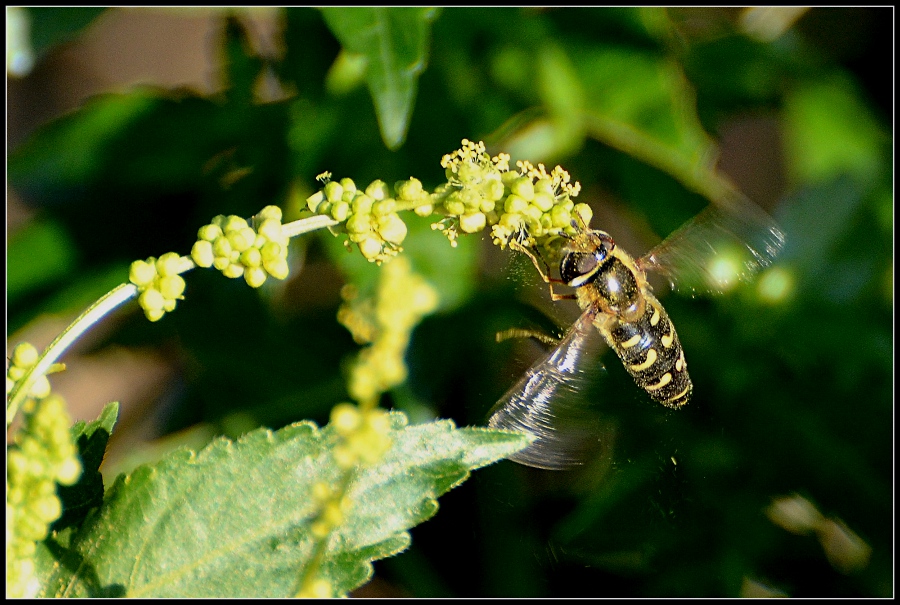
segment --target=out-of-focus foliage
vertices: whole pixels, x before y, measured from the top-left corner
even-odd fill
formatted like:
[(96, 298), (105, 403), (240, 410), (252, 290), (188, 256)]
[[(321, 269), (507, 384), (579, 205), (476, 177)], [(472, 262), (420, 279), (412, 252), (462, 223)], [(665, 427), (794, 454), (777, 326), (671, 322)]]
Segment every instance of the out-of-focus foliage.
[[(787, 245), (775, 268), (732, 296), (709, 301), (660, 294), (682, 340), (696, 389), (688, 408), (673, 413), (645, 400), (614, 356), (606, 355), (607, 377), (588, 394), (604, 412), (603, 454), (594, 466), (570, 474), (535, 471), (505, 462), (482, 471), (443, 499), (440, 514), (414, 530), (409, 550), (376, 565), (376, 577), (406, 595), (435, 596), (879, 596), (892, 595), (893, 178), (890, 123), (891, 9), (812, 9), (768, 39), (750, 27), (739, 9), (443, 9), (440, 13), (298, 8), (281, 11), (281, 56), (255, 56), (241, 17), (223, 18), (219, 43), (224, 94), (209, 97), (145, 88), (110, 92), (42, 128), (8, 156), (9, 183), (39, 217), (8, 238), (8, 330), (28, 325), (46, 312), (77, 312), (116, 283), (107, 277), (133, 260), (173, 250), (188, 253), (199, 228), (217, 214), (251, 215), (267, 204), (280, 204), (292, 219), (324, 170), (362, 182), (418, 177), (429, 189), (443, 180), (439, 160), (467, 137), (534, 163), (562, 164), (584, 187), (579, 199), (594, 206), (595, 224), (641, 253), (702, 208), (720, 139), (735, 180), (747, 191), (775, 191), (763, 203), (787, 233)], [(205, 421), (230, 434), (307, 419), (323, 422), (332, 406), (346, 397), (341, 365), (357, 348), (335, 317), (345, 279), (365, 289), (378, 269), (324, 233), (293, 242), (294, 281), (258, 292), (214, 274), (194, 270), (178, 310), (152, 326), (134, 311), (101, 346), (162, 347), (184, 367), (165, 427), (171, 431)], [(455, 249), (426, 223), (412, 218), (406, 247), (413, 264), (443, 295), (441, 311), (418, 327), (407, 360), (411, 377), (385, 401), (417, 419), (454, 418), (460, 426), (483, 424), (489, 408), (533, 358), (520, 343), (493, 341), (498, 329), (549, 324), (524, 303), (547, 297), (519, 286), (535, 279), (530, 264), (519, 265), (472, 236)], [(795, 494), (822, 515), (815, 529), (793, 533), (766, 514), (775, 499)], [(68, 8), (49, 13), (29, 10), (36, 49), (41, 31), (75, 31), (83, 25)], [(732, 138), (748, 122), (773, 128), (780, 149), (759, 148), (758, 137)], [(274, 73), (284, 94), (272, 102), (260, 98), (259, 85)], [(758, 157), (775, 158), (760, 171)]]

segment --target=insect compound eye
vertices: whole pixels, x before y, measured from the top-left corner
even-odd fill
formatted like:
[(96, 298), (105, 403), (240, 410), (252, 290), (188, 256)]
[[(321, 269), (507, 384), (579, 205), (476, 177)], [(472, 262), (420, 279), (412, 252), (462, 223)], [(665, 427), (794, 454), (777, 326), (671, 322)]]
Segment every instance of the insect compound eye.
[(590, 251), (570, 250), (564, 254), (560, 263), (560, 275), (562, 280), (572, 287), (577, 287), (590, 282), (597, 276), (599, 268), (606, 260), (614, 247), (612, 239), (604, 233), (600, 233)]
[(570, 251), (563, 256), (560, 265), (560, 276), (566, 283), (572, 286), (582, 285), (588, 282), (594, 275), (602, 259), (597, 254), (593, 253)]

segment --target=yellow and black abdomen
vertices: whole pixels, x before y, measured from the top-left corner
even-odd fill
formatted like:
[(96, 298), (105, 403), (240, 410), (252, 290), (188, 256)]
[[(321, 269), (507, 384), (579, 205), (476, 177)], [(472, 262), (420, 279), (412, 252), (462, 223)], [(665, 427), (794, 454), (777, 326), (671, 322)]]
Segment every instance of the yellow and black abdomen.
[(644, 311), (637, 320), (627, 321), (615, 316), (607, 316), (599, 328), (637, 384), (642, 388), (656, 401), (669, 407), (677, 408), (686, 404), (692, 392), (692, 383), (688, 373), (682, 348), (672, 323), (662, 306), (649, 292), (644, 292)]

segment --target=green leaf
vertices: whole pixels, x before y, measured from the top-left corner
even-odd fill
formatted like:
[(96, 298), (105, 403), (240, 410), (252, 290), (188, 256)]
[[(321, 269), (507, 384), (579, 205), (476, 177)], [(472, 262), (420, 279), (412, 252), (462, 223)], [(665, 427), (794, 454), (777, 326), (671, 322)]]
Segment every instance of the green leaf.
[(434, 8), (411, 7), (333, 7), (321, 9), (327, 24), (346, 50), (365, 56), (368, 61), (367, 80), (375, 105), (382, 136), (388, 148), (397, 149), (405, 141), (416, 93), (418, 76), (425, 68), (427, 61), (430, 24), (438, 14)]
[(577, 68), (586, 99), (585, 127), (591, 137), (660, 169), (694, 190), (707, 190), (704, 185), (711, 174), (716, 150), (698, 119), (692, 89), (675, 62), (655, 54), (630, 48), (609, 46), (588, 49), (578, 53)]
[(28, 7), (27, 10), (30, 17), (32, 44), (35, 54), (40, 55), (46, 52), (53, 46), (70, 40), (75, 37), (95, 19), (108, 8), (102, 7)]
[(75, 248), (67, 232), (58, 222), (51, 220), (38, 220), (27, 224), (22, 230), (15, 233), (8, 243), (7, 252), (7, 304), (13, 303), (21, 296), (36, 288), (55, 283), (65, 276), (74, 266)]
[[(129, 476), (120, 476), (105, 497), (103, 507), (75, 533), (64, 532), (39, 547), (36, 565), (45, 596), (95, 596), (119, 594), (135, 597), (285, 597), (295, 593), (301, 572), (309, 562), (316, 544), (309, 527), (320, 510), (312, 490), (317, 483), (338, 486), (344, 475), (331, 454), (340, 439), (330, 426), (323, 429), (305, 421), (274, 432), (262, 429), (249, 433), (236, 442), (220, 438), (198, 453), (180, 449), (154, 465), (142, 466)], [(379, 464), (359, 469), (347, 491), (351, 506), (344, 520), (328, 538), (317, 575), (329, 580), (335, 593), (344, 594), (368, 580), (372, 573), (370, 561), (397, 553), (409, 544), (408, 529), (431, 517), (437, 510), (436, 498), (466, 479), (471, 470), (487, 465), (527, 446), (532, 439), (526, 435), (478, 428), (457, 429), (450, 420), (406, 427), (406, 416), (392, 412), (392, 447)]]
[(856, 87), (847, 78), (835, 77), (800, 84), (785, 97), (785, 111), (786, 153), (793, 183), (808, 183), (820, 186), (843, 176), (850, 176), (858, 183), (867, 184), (876, 180), (883, 169), (882, 152), (889, 140), (869, 108), (864, 104)]
[(57, 531), (80, 523), (91, 509), (101, 505), (103, 497), (103, 480), (99, 470), (105, 454), (107, 445), (118, 415), (119, 406), (118, 402), (112, 402), (105, 407), (97, 420), (89, 423), (82, 421), (76, 422), (71, 429), (72, 436), (77, 445), (83, 469), (82, 474), (77, 483), (71, 486), (58, 486), (57, 491), (62, 503), (63, 515), (54, 523), (52, 530)]

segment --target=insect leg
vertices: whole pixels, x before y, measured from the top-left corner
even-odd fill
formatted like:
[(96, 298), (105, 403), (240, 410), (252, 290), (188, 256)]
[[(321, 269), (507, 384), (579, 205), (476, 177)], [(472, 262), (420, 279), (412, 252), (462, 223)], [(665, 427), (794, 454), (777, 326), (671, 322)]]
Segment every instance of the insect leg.
[(553, 336), (537, 330), (520, 328), (512, 328), (495, 333), (497, 343), (513, 338), (532, 338), (546, 344), (554, 346), (559, 343), (559, 339)]
[(544, 263), (545, 268), (541, 267), (535, 254), (529, 249), (515, 241), (510, 241), (509, 246), (514, 249), (527, 255), (534, 265), (542, 279), (548, 284), (552, 300), (576, 299), (575, 293), (565, 294), (560, 294), (556, 293), (553, 287), (553, 283), (560, 284), (566, 284), (563, 280), (553, 278), (549, 276), (550, 268), (542, 256), (540, 260)]

